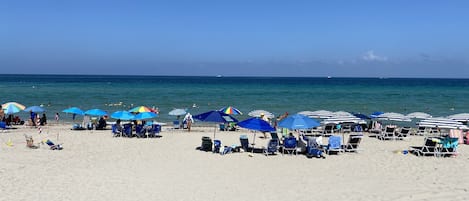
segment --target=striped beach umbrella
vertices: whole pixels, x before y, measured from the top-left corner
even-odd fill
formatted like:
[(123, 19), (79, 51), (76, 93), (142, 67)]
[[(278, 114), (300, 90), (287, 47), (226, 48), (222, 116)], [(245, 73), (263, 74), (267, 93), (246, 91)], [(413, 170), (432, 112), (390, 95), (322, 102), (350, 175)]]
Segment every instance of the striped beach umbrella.
[(25, 109), (26, 107), (23, 105), (19, 103), (15, 102), (8, 102), (4, 104), (2, 104), (2, 108), (6, 114), (10, 114), (17, 113)]
[(135, 107), (129, 110), (129, 112), (134, 113), (148, 112), (152, 112), (157, 113), (157, 111), (156, 110), (146, 106), (138, 106), (136, 107)]
[(242, 112), (236, 108), (232, 107), (233, 106), (229, 106), (227, 107), (222, 108), (218, 111), (224, 112), (225, 114), (236, 115), (242, 115)]

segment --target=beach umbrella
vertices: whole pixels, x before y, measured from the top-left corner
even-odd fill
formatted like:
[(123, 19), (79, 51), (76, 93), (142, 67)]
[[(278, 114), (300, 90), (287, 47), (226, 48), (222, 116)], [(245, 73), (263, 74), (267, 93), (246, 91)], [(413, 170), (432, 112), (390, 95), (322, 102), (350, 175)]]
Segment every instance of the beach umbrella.
[(45, 109), (39, 106), (30, 106), (31, 107), (27, 107), (25, 110), (24, 108), (24, 111), (29, 112), (33, 112), (38, 113), (45, 112)]
[(3, 104), (2, 103), (2, 108), (6, 114), (12, 114), (17, 113), (25, 109), (26, 107), (23, 105), (19, 103), (15, 102), (8, 102)]
[[(244, 128), (256, 131), (266, 132), (275, 131), (276, 129), (272, 127), (269, 123), (259, 117), (253, 117), (240, 122), (239, 121), (237, 125), (243, 128)], [(254, 133), (253, 144), (255, 143), (256, 135), (256, 133)]]
[(418, 124), (419, 127), (429, 127), (433, 128), (437, 127), (439, 128), (458, 129), (468, 129), (468, 127), (461, 122), (446, 118), (441, 117), (437, 118), (430, 118), (421, 120)]
[(227, 114), (234, 115), (242, 115), (242, 112), (236, 108), (232, 107), (233, 106), (229, 106), (227, 107), (222, 108), (218, 111), (221, 111)]
[(372, 118), (376, 118), (380, 115), (385, 113), (380, 111), (376, 111), (374, 112), (369, 116)]
[(265, 110), (254, 110), (248, 113), (248, 115), (252, 117), (261, 117), (262, 115), (266, 117), (271, 119), (275, 117), (274, 116), (272, 113)]
[(330, 111), (324, 110), (319, 110), (315, 111), (304, 111), (297, 113), (300, 114), (307, 116), (311, 118), (319, 118), (321, 119), (328, 118), (334, 115), (334, 113)]
[(154, 118), (158, 116), (156, 113), (152, 112), (142, 112), (140, 113), (136, 115), (135, 114), (135, 119), (138, 120), (149, 119)]
[(102, 116), (107, 115), (107, 112), (103, 110), (99, 109), (92, 109), (88, 110), (84, 112), (86, 115), (95, 116)]
[(468, 121), (469, 119), (469, 113), (458, 113), (460, 114), (456, 114), (448, 116), (448, 118), (453, 120), (460, 121)]
[[(222, 123), (233, 122), (238, 122), (238, 120), (228, 114), (226, 114), (220, 111), (216, 110), (212, 111), (211, 111), (196, 115), (193, 116), (193, 118), (201, 121), (208, 122)], [(215, 126), (214, 135), (214, 140), (215, 138), (216, 130), (217, 130)]]
[(133, 120), (135, 119), (135, 115), (134, 115), (128, 111), (117, 111), (111, 114), (111, 118), (125, 120)]
[(129, 112), (135, 113), (146, 112), (156, 112), (154, 113), (158, 112), (156, 110), (146, 106), (138, 106), (136, 107), (135, 107), (129, 110)]
[(181, 116), (186, 114), (187, 112), (187, 110), (185, 109), (175, 109), (171, 110), (168, 114), (174, 116)]
[(308, 129), (319, 126), (321, 124), (315, 120), (303, 115), (299, 114), (295, 114), (287, 117), (279, 122), (278, 125), (279, 127), (286, 128), (290, 130), (301, 129)]
[(271, 131), (275, 131), (275, 128), (274, 128), (267, 122), (258, 117), (254, 117), (238, 122), (238, 124), (237, 125), (243, 128), (244, 128), (257, 131), (267, 132)]
[(414, 113), (410, 113), (405, 116), (408, 118), (424, 119), (425, 119), (433, 117), (431, 115), (423, 112), (412, 112)]
[(353, 117), (353, 115), (351, 113), (343, 111), (336, 111), (338, 112), (334, 112), (332, 117)]
[(354, 116), (363, 120), (372, 119), (370, 117), (364, 114), (358, 113), (352, 113)]
[(68, 108), (62, 111), (62, 112), (67, 113), (82, 115), (86, 114), (84, 112), (84, 111), (76, 107), (70, 107), (72, 108)]
[(382, 120), (397, 121), (412, 121), (409, 118), (402, 114), (393, 112), (387, 112), (389, 113), (384, 113), (377, 116), (377, 118)]

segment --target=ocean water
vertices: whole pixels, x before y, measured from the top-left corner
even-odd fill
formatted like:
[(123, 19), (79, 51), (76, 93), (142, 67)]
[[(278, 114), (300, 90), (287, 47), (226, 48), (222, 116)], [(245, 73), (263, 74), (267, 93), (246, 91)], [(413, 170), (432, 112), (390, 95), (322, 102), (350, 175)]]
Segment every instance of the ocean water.
[[(163, 122), (169, 122), (174, 118), (167, 113), (174, 108), (187, 108), (193, 115), (211, 110), (216, 110), (226, 106), (234, 106), (245, 114), (236, 117), (242, 119), (248, 118), (247, 113), (252, 110), (259, 109), (267, 110), (277, 115), (287, 112), (294, 113), (305, 110), (313, 111), (320, 110), (359, 112), (365, 114), (369, 114), (375, 111), (407, 113), (418, 111), (428, 113), (434, 116), (445, 116), (457, 113), (469, 112), (469, 79), (406, 79), (390, 78), (386, 79), (372, 78), (292, 78), (270, 77), (194, 77), (160, 76), (116, 76), (94, 75), (0, 75), (0, 103), (15, 101), (27, 106), (43, 105), (47, 114), (51, 120), (56, 112), (60, 113), (63, 120), (71, 119), (71, 115), (60, 112), (68, 107), (75, 106), (85, 110), (96, 108), (104, 109), (110, 113), (120, 110), (125, 110), (141, 105), (159, 108), (160, 114), (156, 120)], [(23, 118), (29, 116), (25, 111), (16, 114)]]

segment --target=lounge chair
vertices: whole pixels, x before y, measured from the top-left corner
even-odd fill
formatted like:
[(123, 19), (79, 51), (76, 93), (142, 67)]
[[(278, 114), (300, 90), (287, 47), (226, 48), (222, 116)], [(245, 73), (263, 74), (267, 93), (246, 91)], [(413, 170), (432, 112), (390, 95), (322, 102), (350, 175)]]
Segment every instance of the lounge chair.
[(112, 127), (112, 131), (113, 137), (116, 137), (121, 136), (121, 131), (120, 131), (118, 126), (117, 124), (113, 124)]
[(323, 134), (325, 136), (329, 136), (334, 134), (334, 130), (335, 126), (334, 124), (328, 124), (324, 127)]
[(387, 126), (385, 129), (385, 131), (378, 136), (378, 139), (383, 140), (395, 140), (396, 138), (395, 131), (396, 127), (391, 126)]
[(180, 128), (180, 124), (179, 120), (174, 120), (173, 123), (173, 128), (175, 129), (179, 129)]
[(275, 155), (277, 153), (279, 146), (279, 140), (277, 139), (270, 139), (267, 145), (268, 146), (263, 149), (264, 154), (267, 156), (271, 154), (271, 155)]
[(201, 145), (200, 150), (208, 152), (208, 151), (212, 151), (212, 146), (213, 144), (211, 138), (206, 136), (203, 136), (202, 139), (202, 141)]
[(328, 143), (325, 147), (325, 150), (328, 155), (332, 154), (330, 153), (332, 152), (336, 152), (337, 154), (341, 152), (343, 152), (342, 145), (342, 137), (337, 135), (333, 135), (328, 138)]
[(399, 132), (396, 133), (395, 139), (398, 140), (403, 140), (407, 139), (410, 134), (410, 128), (408, 128), (404, 127), (400, 129)]
[(0, 131), (1, 129), (3, 133), (4, 132), (7, 130), (7, 126), (5, 122), (1, 121), (0, 122)]
[(432, 137), (427, 137), (429, 138), (425, 138), (425, 142), (423, 146), (411, 146), (409, 149), (410, 153), (412, 153), (418, 156), (437, 156), (438, 152), (437, 144), (440, 140), (440, 139)]
[(311, 137), (307, 137), (306, 140), (307, 144), (306, 151), (306, 156), (309, 158), (314, 158), (312, 157), (320, 158), (324, 158), (324, 159), (326, 158), (322, 155), (324, 150), (322, 148), (317, 142), (317, 138)]
[(283, 154), (287, 153), (291, 155), (295, 154), (296, 156), (297, 152), (297, 145), (298, 143), (296, 138), (294, 137), (287, 137), (284, 141), (283, 145), (282, 154)]
[(136, 130), (135, 135), (139, 138), (145, 138), (146, 136), (146, 129), (145, 131), (144, 126), (139, 124), (140, 125), (136, 125), (135, 128), (135, 132)]
[(128, 137), (133, 137), (132, 128), (132, 124), (128, 123), (130, 124), (124, 124), (123, 133), (122, 131), (123, 136)]
[(85, 128), (82, 128), (84, 127), (80, 124), (76, 123), (72, 125), (72, 130), (85, 130)]
[(363, 137), (363, 135), (359, 134), (355, 134), (357, 135), (350, 135), (348, 141), (345, 145), (342, 146), (342, 149), (346, 152), (358, 152), (359, 150), (359, 146)]
[(163, 137), (160, 135), (161, 129), (161, 125), (155, 124), (154, 123), (151, 127), (151, 129), (147, 132), (149, 133), (149, 137)]
[(219, 124), (219, 130), (222, 131), (226, 131), (227, 130), (225, 124)]
[(62, 144), (56, 144), (51, 141), (52, 140), (47, 139), (47, 140), (42, 141), (46, 144), (49, 145), (50, 149), (53, 150), (62, 150), (63, 148)]
[(275, 132), (271, 132), (270, 135), (271, 135), (271, 139), (275, 139), (279, 141), (280, 144), (280, 140), (278, 134)]

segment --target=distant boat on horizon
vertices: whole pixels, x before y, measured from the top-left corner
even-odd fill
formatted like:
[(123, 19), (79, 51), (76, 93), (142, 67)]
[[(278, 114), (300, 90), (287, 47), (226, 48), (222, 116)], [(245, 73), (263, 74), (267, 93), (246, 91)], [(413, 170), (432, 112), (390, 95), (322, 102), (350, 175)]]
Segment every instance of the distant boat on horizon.
[(331, 76), (327, 76), (327, 79), (331, 79), (332, 77)]
[(223, 76), (219, 74), (215, 77), (220, 78), (224, 77)]

